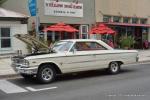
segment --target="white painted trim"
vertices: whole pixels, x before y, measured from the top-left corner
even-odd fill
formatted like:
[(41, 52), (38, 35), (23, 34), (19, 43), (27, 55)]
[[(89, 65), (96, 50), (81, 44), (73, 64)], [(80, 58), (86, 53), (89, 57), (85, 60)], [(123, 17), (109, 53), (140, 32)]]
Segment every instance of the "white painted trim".
[(25, 88), (33, 92), (41, 91), (54, 89), (59, 88), (57, 87), (52, 87), (46, 88), (36, 89), (31, 87), (27, 87)]

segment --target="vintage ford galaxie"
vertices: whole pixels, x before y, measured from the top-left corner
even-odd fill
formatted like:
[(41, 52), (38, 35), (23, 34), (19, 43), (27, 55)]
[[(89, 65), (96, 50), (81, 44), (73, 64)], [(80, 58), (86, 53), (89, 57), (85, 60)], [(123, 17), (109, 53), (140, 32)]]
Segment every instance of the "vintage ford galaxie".
[[(49, 48), (35, 39), (27, 35), (21, 35), (19, 34), (15, 36), (15, 37), (25, 42), (29, 45), (36, 49), (32, 54), (26, 55), (20, 55), (12, 57), (12, 66), (16, 72), (20, 73), (24, 78), (30, 78), (34, 76), (35, 77), (41, 82), (44, 83), (48, 83), (53, 81), (58, 74), (69, 73), (83, 71), (91, 70), (95, 70), (104, 68), (108, 70), (111, 74), (117, 74), (120, 70), (122, 64), (126, 64), (133, 63), (138, 61), (138, 52), (135, 50), (116, 50), (112, 48), (102, 41), (101, 40), (81, 39), (76, 39), (62, 40), (56, 43), (50, 48)], [(40, 52), (40, 48), (39, 44), (48, 49), (47, 50), (46, 52)]]

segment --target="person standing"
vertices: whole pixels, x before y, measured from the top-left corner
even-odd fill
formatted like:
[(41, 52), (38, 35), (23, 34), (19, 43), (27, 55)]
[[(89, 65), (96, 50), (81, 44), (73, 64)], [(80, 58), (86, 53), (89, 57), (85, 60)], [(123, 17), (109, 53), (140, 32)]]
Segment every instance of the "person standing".
[(113, 48), (114, 48), (114, 44), (112, 39), (109, 39), (108, 41), (108, 45), (112, 47)]

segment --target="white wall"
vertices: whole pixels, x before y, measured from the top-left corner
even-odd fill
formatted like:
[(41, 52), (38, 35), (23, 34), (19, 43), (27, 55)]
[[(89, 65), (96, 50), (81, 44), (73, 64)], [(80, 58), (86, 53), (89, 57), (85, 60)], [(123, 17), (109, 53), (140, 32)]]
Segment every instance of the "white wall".
[(27, 24), (19, 24), (16, 22), (8, 22), (4, 23), (3, 21), (3, 25), (0, 20), (0, 27), (10, 27), (11, 28), (12, 42), (11, 40), (12, 44), (12, 48), (11, 49), (6, 51), (7, 50), (0, 50), (0, 54), (14, 53), (18, 50), (22, 50), (23, 53), (27, 53), (27, 51), (26, 46), (27, 48), (26, 44), (14, 37), (15, 34), (27, 34)]
[(124, 16), (136, 17), (137, 15), (137, 17), (141, 17), (148, 18), (146, 17), (150, 16), (150, 12), (149, 10), (150, 8), (149, 3), (150, 5), (150, 0), (95, 0), (95, 8), (96, 18), (96, 22), (102, 22), (102, 15), (109, 15)]
[[(23, 53), (27, 53), (27, 48), (26, 44), (14, 37), (13, 37), (12, 41), (13, 51), (17, 52), (15, 51), (20, 50), (22, 50)], [(22, 24), (20, 25), (16, 25), (12, 26), (12, 35), (19, 34), (27, 34), (27, 25), (26, 24)]]

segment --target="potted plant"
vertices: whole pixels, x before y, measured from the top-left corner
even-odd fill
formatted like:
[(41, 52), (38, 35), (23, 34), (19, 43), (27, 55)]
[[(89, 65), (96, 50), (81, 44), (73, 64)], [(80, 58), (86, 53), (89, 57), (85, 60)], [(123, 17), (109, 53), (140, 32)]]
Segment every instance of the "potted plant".
[(121, 39), (120, 44), (121, 44), (121, 48), (128, 49), (134, 48), (133, 47), (133, 46), (135, 42), (133, 37), (129, 36), (125, 36)]

